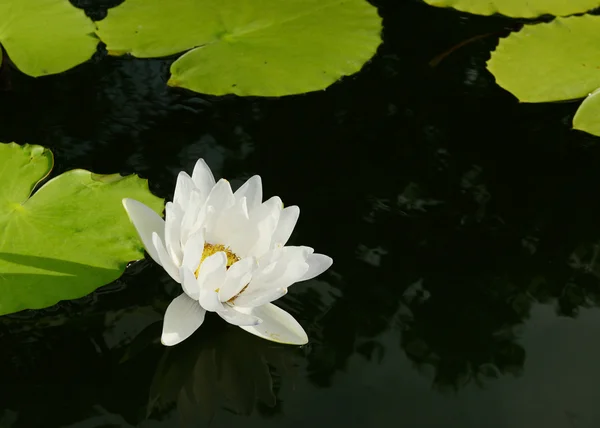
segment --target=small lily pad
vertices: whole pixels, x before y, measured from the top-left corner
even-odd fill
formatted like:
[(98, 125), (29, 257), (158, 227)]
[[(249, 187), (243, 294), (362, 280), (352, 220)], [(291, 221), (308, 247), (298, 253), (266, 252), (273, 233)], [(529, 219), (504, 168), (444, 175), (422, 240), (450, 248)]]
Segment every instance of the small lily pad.
[(576, 99), (585, 97), (600, 86), (600, 16), (585, 15), (577, 17), (558, 18), (549, 23), (526, 25), (518, 32), (514, 32), (500, 42), (488, 63), (488, 68), (495, 77), (498, 84), (515, 95), (522, 102), (544, 102)]
[(423, 0), (427, 3), (433, 6), (444, 7), (451, 7), (461, 11), (482, 15), (492, 15), (496, 13), (511, 17), (515, 17), (532, 18), (548, 14), (558, 16), (563, 16), (586, 12), (600, 6), (600, 0), (495, 0)]
[(98, 40), (94, 35), (95, 25), (85, 14), (83, 10), (76, 8), (67, 0), (1, 0), (0, 5), (0, 42), (15, 65), (24, 73), (35, 77), (63, 72), (90, 59), (96, 50)]
[(53, 166), (53, 158), (50, 151), (37, 145), (0, 144), (0, 231), (0, 315), (24, 310), (48, 307), (62, 300), (79, 298), (116, 279), (124, 272), (127, 262), (143, 258), (143, 247), (122, 206), (121, 200), (126, 197), (137, 199), (161, 214), (164, 202), (150, 193), (146, 181), (135, 176), (97, 175), (85, 170), (72, 170), (50, 180), (31, 195), (37, 184), (49, 174)]
[(596, 90), (586, 98), (580, 106), (575, 115), (573, 121), (573, 128), (579, 130), (589, 133), (593, 135), (600, 136), (600, 90)]
[(128, 53), (141, 58), (168, 56), (192, 49), (172, 64), (169, 85), (183, 87), (197, 92), (219, 95), (232, 93), (239, 95), (278, 96), (308, 92), (326, 88), (341, 77), (358, 72), (375, 53), (381, 41), (381, 20), (376, 9), (365, 0), (195, 0), (128, 0), (119, 6), (109, 10), (107, 18), (98, 23), (98, 34), (111, 54), (118, 55)]

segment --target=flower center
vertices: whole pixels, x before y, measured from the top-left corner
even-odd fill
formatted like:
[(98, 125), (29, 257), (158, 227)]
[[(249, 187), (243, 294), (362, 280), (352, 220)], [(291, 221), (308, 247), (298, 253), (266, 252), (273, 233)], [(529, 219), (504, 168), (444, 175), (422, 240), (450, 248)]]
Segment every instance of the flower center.
[(199, 266), (197, 270), (194, 273), (197, 279), (199, 274), (201, 263), (208, 257), (219, 252), (225, 252), (227, 259), (226, 267), (227, 269), (235, 263), (241, 259), (227, 247), (223, 245), (219, 244), (215, 244), (205, 243)]

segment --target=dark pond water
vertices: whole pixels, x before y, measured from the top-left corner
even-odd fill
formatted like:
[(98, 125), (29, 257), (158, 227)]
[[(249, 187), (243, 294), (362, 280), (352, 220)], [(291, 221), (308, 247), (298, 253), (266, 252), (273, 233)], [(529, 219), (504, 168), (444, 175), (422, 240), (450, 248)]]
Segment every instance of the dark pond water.
[[(278, 346), (249, 335), (212, 317), (189, 341), (169, 350), (158, 343), (163, 312), (179, 288), (158, 265), (144, 260), (130, 267), (121, 279), (86, 298), (44, 310), (0, 317), (0, 428), (211, 427), (291, 427), (580, 428), (600, 426), (600, 245), (600, 140), (568, 129), (577, 104), (519, 105), (513, 97), (496, 86), (484, 65), (498, 38), (521, 25), (517, 20), (474, 16), (429, 7), (415, 0), (378, 0), (385, 27), (383, 47), (363, 71), (322, 92), (278, 99), (209, 97), (165, 86), (170, 59), (99, 58), (62, 75), (35, 80), (6, 67), (0, 76), (0, 141), (41, 144), (55, 151), (56, 174), (79, 166), (100, 173), (136, 173), (148, 179), (155, 194), (171, 199), (177, 173), (204, 156), (216, 173), (237, 183), (255, 173), (262, 175), (266, 191), (303, 210), (292, 243), (309, 245), (334, 258), (334, 267), (319, 279), (296, 285), (280, 303), (300, 320), (312, 341), (305, 348)], [(78, 1), (98, 17), (109, 2)], [(468, 39), (472, 41), (431, 65), (431, 61)]]

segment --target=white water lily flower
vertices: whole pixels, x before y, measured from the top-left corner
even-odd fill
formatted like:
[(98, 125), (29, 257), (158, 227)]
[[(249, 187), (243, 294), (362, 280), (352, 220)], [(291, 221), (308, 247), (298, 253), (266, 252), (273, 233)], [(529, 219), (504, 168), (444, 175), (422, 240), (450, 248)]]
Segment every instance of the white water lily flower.
[(286, 294), (288, 287), (297, 282), (310, 279), (322, 273), (332, 265), (332, 258), (314, 253), (312, 248), (301, 246), (285, 246), (298, 219), (299, 209), (296, 205), (284, 208), (280, 197), (273, 197), (262, 203), (262, 184), (259, 176), (253, 176), (234, 193), (228, 181), (223, 179), (216, 182), (208, 166), (201, 158), (196, 164), (191, 177), (185, 172), (180, 173), (177, 180), (173, 201), (166, 204), (164, 220), (148, 207), (133, 199), (124, 199), (123, 204), (141, 239), (148, 254), (167, 271), (174, 280), (181, 284), (184, 292), (172, 301), (166, 310), (161, 341), (164, 345), (171, 346), (184, 340), (200, 327), (204, 320), (206, 311), (215, 312), (226, 321), (262, 338), (282, 343), (305, 344), (309, 340), (302, 327), (290, 314), (271, 303)]

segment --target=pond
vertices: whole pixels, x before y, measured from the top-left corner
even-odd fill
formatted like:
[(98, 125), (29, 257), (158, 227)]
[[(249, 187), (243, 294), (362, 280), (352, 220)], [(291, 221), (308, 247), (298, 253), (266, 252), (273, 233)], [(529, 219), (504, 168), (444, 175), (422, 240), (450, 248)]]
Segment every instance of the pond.
[[(287, 97), (208, 96), (165, 85), (173, 58), (143, 59), (98, 55), (91, 61), (56, 76), (34, 79), (6, 66), (0, 75), (0, 141), (37, 144), (53, 149), (56, 161), (53, 176), (78, 167), (101, 173), (137, 174), (149, 180), (152, 193), (171, 201), (178, 171), (191, 171), (198, 157), (206, 160), (217, 178), (228, 177), (234, 187), (256, 173), (262, 177), (266, 195), (279, 195), (286, 204), (300, 206), (301, 216), (290, 242), (310, 246), (332, 257), (335, 264), (320, 277), (295, 285), (276, 303), (293, 314), (307, 332), (311, 342), (301, 347), (266, 342), (210, 315), (194, 335), (174, 348), (160, 345), (163, 312), (181, 287), (150, 258), (131, 264), (120, 279), (81, 299), (0, 317), (0, 428), (200, 427), (207, 426), (347, 427), (546, 428), (600, 427), (600, 411), (595, 400), (600, 392), (600, 149), (597, 138), (570, 129), (575, 103), (522, 104), (495, 83), (485, 64), (499, 39), (525, 22), (497, 16), (487, 17), (432, 7), (418, 0), (373, 0), (384, 20), (383, 45), (359, 73), (341, 80), (325, 90)], [(83, 0), (74, 3), (99, 17), (118, 2)]]

